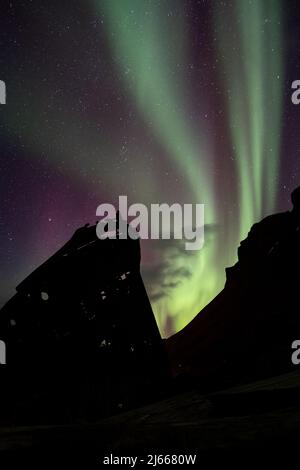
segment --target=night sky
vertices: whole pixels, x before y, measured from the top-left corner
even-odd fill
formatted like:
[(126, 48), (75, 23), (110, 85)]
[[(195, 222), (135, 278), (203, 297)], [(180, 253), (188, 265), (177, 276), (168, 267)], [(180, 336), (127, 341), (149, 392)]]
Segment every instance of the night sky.
[(142, 274), (161, 332), (165, 336), (181, 328), (223, 288), (225, 276), (224, 268), (235, 263), (237, 246), (254, 222), (273, 212), (290, 209), (289, 194), (300, 182), (300, 107), (291, 103), (291, 83), (300, 78), (300, 10), (298, 1), (260, 0), (210, 1), (180, 0), (102, 0), (2, 1), (0, 8), (0, 79), (7, 83), (7, 105), (0, 105), (0, 185), (1, 201), (0, 224), (0, 305), (9, 299), (18, 283), (65, 242), (80, 225), (96, 222), (96, 207), (103, 202), (118, 203), (118, 195), (127, 195), (129, 203), (204, 203), (206, 212), (205, 245), (199, 252), (188, 252), (181, 241), (142, 241)]

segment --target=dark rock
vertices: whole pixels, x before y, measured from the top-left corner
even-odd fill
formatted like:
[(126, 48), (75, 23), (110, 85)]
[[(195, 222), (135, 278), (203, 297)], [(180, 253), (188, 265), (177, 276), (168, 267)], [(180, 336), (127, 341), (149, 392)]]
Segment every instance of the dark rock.
[(292, 211), (267, 217), (253, 226), (245, 240), (241, 242), (238, 252), (238, 261), (236, 265), (226, 270), (227, 282), (222, 292), (207, 306), (182, 330), (167, 340), (166, 344), (172, 365), (174, 375), (184, 382), (192, 378), (201, 382), (202, 386), (212, 387), (252, 380), (286, 372), (295, 368), (291, 360), (293, 341), (300, 338), (299, 292), (300, 274), (300, 187), (292, 193), (292, 201), (294, 206)]

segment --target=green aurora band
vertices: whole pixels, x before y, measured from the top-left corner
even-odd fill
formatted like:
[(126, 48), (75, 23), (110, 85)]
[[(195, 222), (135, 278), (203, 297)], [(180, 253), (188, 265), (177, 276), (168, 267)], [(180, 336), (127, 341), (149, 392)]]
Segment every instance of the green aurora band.
[(282, 108), (283, 61), (282, 52), (281, 2), (277, 0), (254, 1), (244, 0), (234, 0), (235, 18), (229, 17), (225, 9), (218, 5), (215, 9), (216, 30), (218, 34), (218, 44), (226, 85), (230, 91), (227, 95), (228, 113), (234, 153), (238, 171), (239, 185), (240, 215), (238, 234), (239, 239), (244, 237), (253, 223), (274, 210), (276, 199), (279, 163), (280, 131), (280, 123)]
[[(176, 331), (188, 323), (222, 288), (224, 281), (224, 263), (235, 262), (238, 241), (244, 238), (252, 224), (274, 209), (279, 161), (282, 74), (283, 74), (281, 47), (281, 13), (280, 2), (276, 0), (259, 1), (235, 0), (235, 18), (226, 18), (226, 9), (218, 2), (214, 3), (214, 17), (217, 33), (217, 53), (225, 79), (226, 88), (230, 90), (227, 96), (227, 108), (238, 182), (239, 211), (234, 229), (230, 228), (231, 237), (221, 261), (218, 248), (218, 234), (205, 245), (204, 249), (192, 257), (180, 256), (174, 261), (178, 270), (188, 265), (193, 275), (185, 281), (180, 282), (169, 296), (153, 303), (153, 307), (160, 327), (163, 333), (166, 313), (173, 317)], [(207, 135), (199, 122), (200, 144), (187, 124), (183, 94), (184, 84), (180, 77), (171, 73), (176, 63), (184, 64), (186, 41), (183, 15), (175, 15), (167, 19), (166, 3), (154, 2), (149, 3), (138, 0), (95, 0), (95, 6), (100, 15), (104, 15), (107, 36), (127, 91), (135, 101), (136, 106), (145, 122), (151, 126), (157, 138), (167, 152), (172, 164), (185, 175), (187, 187), (192, 189), (195, 202), (206, 203), (206, 224), (218, 223), (217, 201), (214, 196), (214, 185), (210, 146)], [(172, 6), (179, 7), (180, 3), (175, 0)]]
[[(186, 117), (186, 105), (184, 101), (184, 84), (179, 75), (171, 75), (177, 64), (185, 64), (185, 40), (183, 19), (178, 15), (168, 16), (167, 4), (152, 3), (147, 10), (147, 3), (139, 0), (106, 0), (95, 2), (100, 15), (104, 14), (104, 20), (114, 57), (117, 57), (124, 85), (135, 101), (137, 108), (145, 122), (150, 124), (157, 138), (171, 160), (171, 165), (176, 167), (186, 178), (186, 185), (192, 192), (193, 201), (206, 204), (205, 224), (213, 224), (216, 220), (216, 213), (214, 193), (212, 162), (207, 156), (211, 153), (208, 138), (204, 138), (205, 129), (200, 126), (201, 146), (198, 139), (189, 128)], [(153, 307), (160, 327), (163, 331), (166, 312), (173, 316), (175, 327), (179, 329), (192, 319), (199, 310), (211, 300), (220, 286), (220, 280), (214, 268), (210, 268), (211, 275), (205, 275), (208, 266), (215, 266), (215, 252), (213, 244), (207, 244), (203, 250), (193, 256), (180, 256), (172, 261), (175, 266), (172, 272), (188, 267), (193, 274), (188, 279), (177, 284), (171, 295), (155, 302)], [(174, 282), (172, 278), (165, 277), (166, 284)], [(180, 2), (174, 1), (173, 7), (180, 8)], [(152, 188), (154, 199), (159, 188)], [(170, 45), (170, 37), (174, 41)]]

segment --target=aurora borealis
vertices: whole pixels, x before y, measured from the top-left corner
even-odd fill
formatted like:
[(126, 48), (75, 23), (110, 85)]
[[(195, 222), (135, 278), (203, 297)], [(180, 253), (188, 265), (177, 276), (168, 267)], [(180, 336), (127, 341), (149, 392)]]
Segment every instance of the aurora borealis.
[(281, 107), (283, 95), (283, 75), (282, 24), (281, 3), (277, 1), (252, 2), (243, 0), (234, 2), (231, 14), (233, 16), (232, 29), (228, 30), (226, 26), (228, 19), (224, 21), (228, 12), (225, 8), (216, 8), (216, 20), (219, 46), (226, 84), (231, 89), (227, 105), (231, 138), (237, 163), (240, 186), (239, 194), (241, 213), (239, 228), (239, 236), (244, 236), (255, 219), (259, 220), (264, 213), (269, 213), (274, 210), (276, 199), (280, 141)]
[(7, 104), (0, 107), (1, 143), (1, 298), (2, 304), (13, 294), (16, 284), (65, 242), (77, 227), (87, 222), (95, 223), (97, 206), (105, 202), (116, 203), (119, 195), (127, 195), (130, 203), (205, 203), (205, 247), (196, 254), (183, 250), (184, 242), (168, 240), (142, 240), (142, 274), (162, 334), (167, 335), (183, 327), (223, 288), (225, 276), (224, 268), (235, 262), (237, 246), (254, 222), (275, 211), (289, 209), (289, 192), (300, 183), (299, 159), (300, 137), (297, 130), (300, 113), (290, 100), (290, 84), (300, 77), (298, 35), (300, 20), (296, 2), (290, 1), (288, 7), (278, 0), (197, 1), (191, 0), (105, 0), (33, 2), (11, 1), (2, 6), (0, 41), (2, 53), (0, 75), (7, 87)]

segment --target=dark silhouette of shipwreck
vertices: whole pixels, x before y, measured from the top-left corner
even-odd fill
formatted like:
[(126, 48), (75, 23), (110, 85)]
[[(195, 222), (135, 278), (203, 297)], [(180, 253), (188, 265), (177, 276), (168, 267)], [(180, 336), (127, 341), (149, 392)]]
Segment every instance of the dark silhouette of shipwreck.
[(123, 239), (97, 239), (95, 227), (86, 225), (76, 231), (71, 239), (51, 257), (16, 287), (17, 293), (1, 310), (0, 321), (0, 334), (7, 346), (7, 365), (1, 367), (2, 378), (1, 394), (6, 406), (7, 420), (41, 421), (97, 418), (123, 410), (159, 395), (168, 375), (166, 354), (140, 274), (140, 249), (139, 240)]

